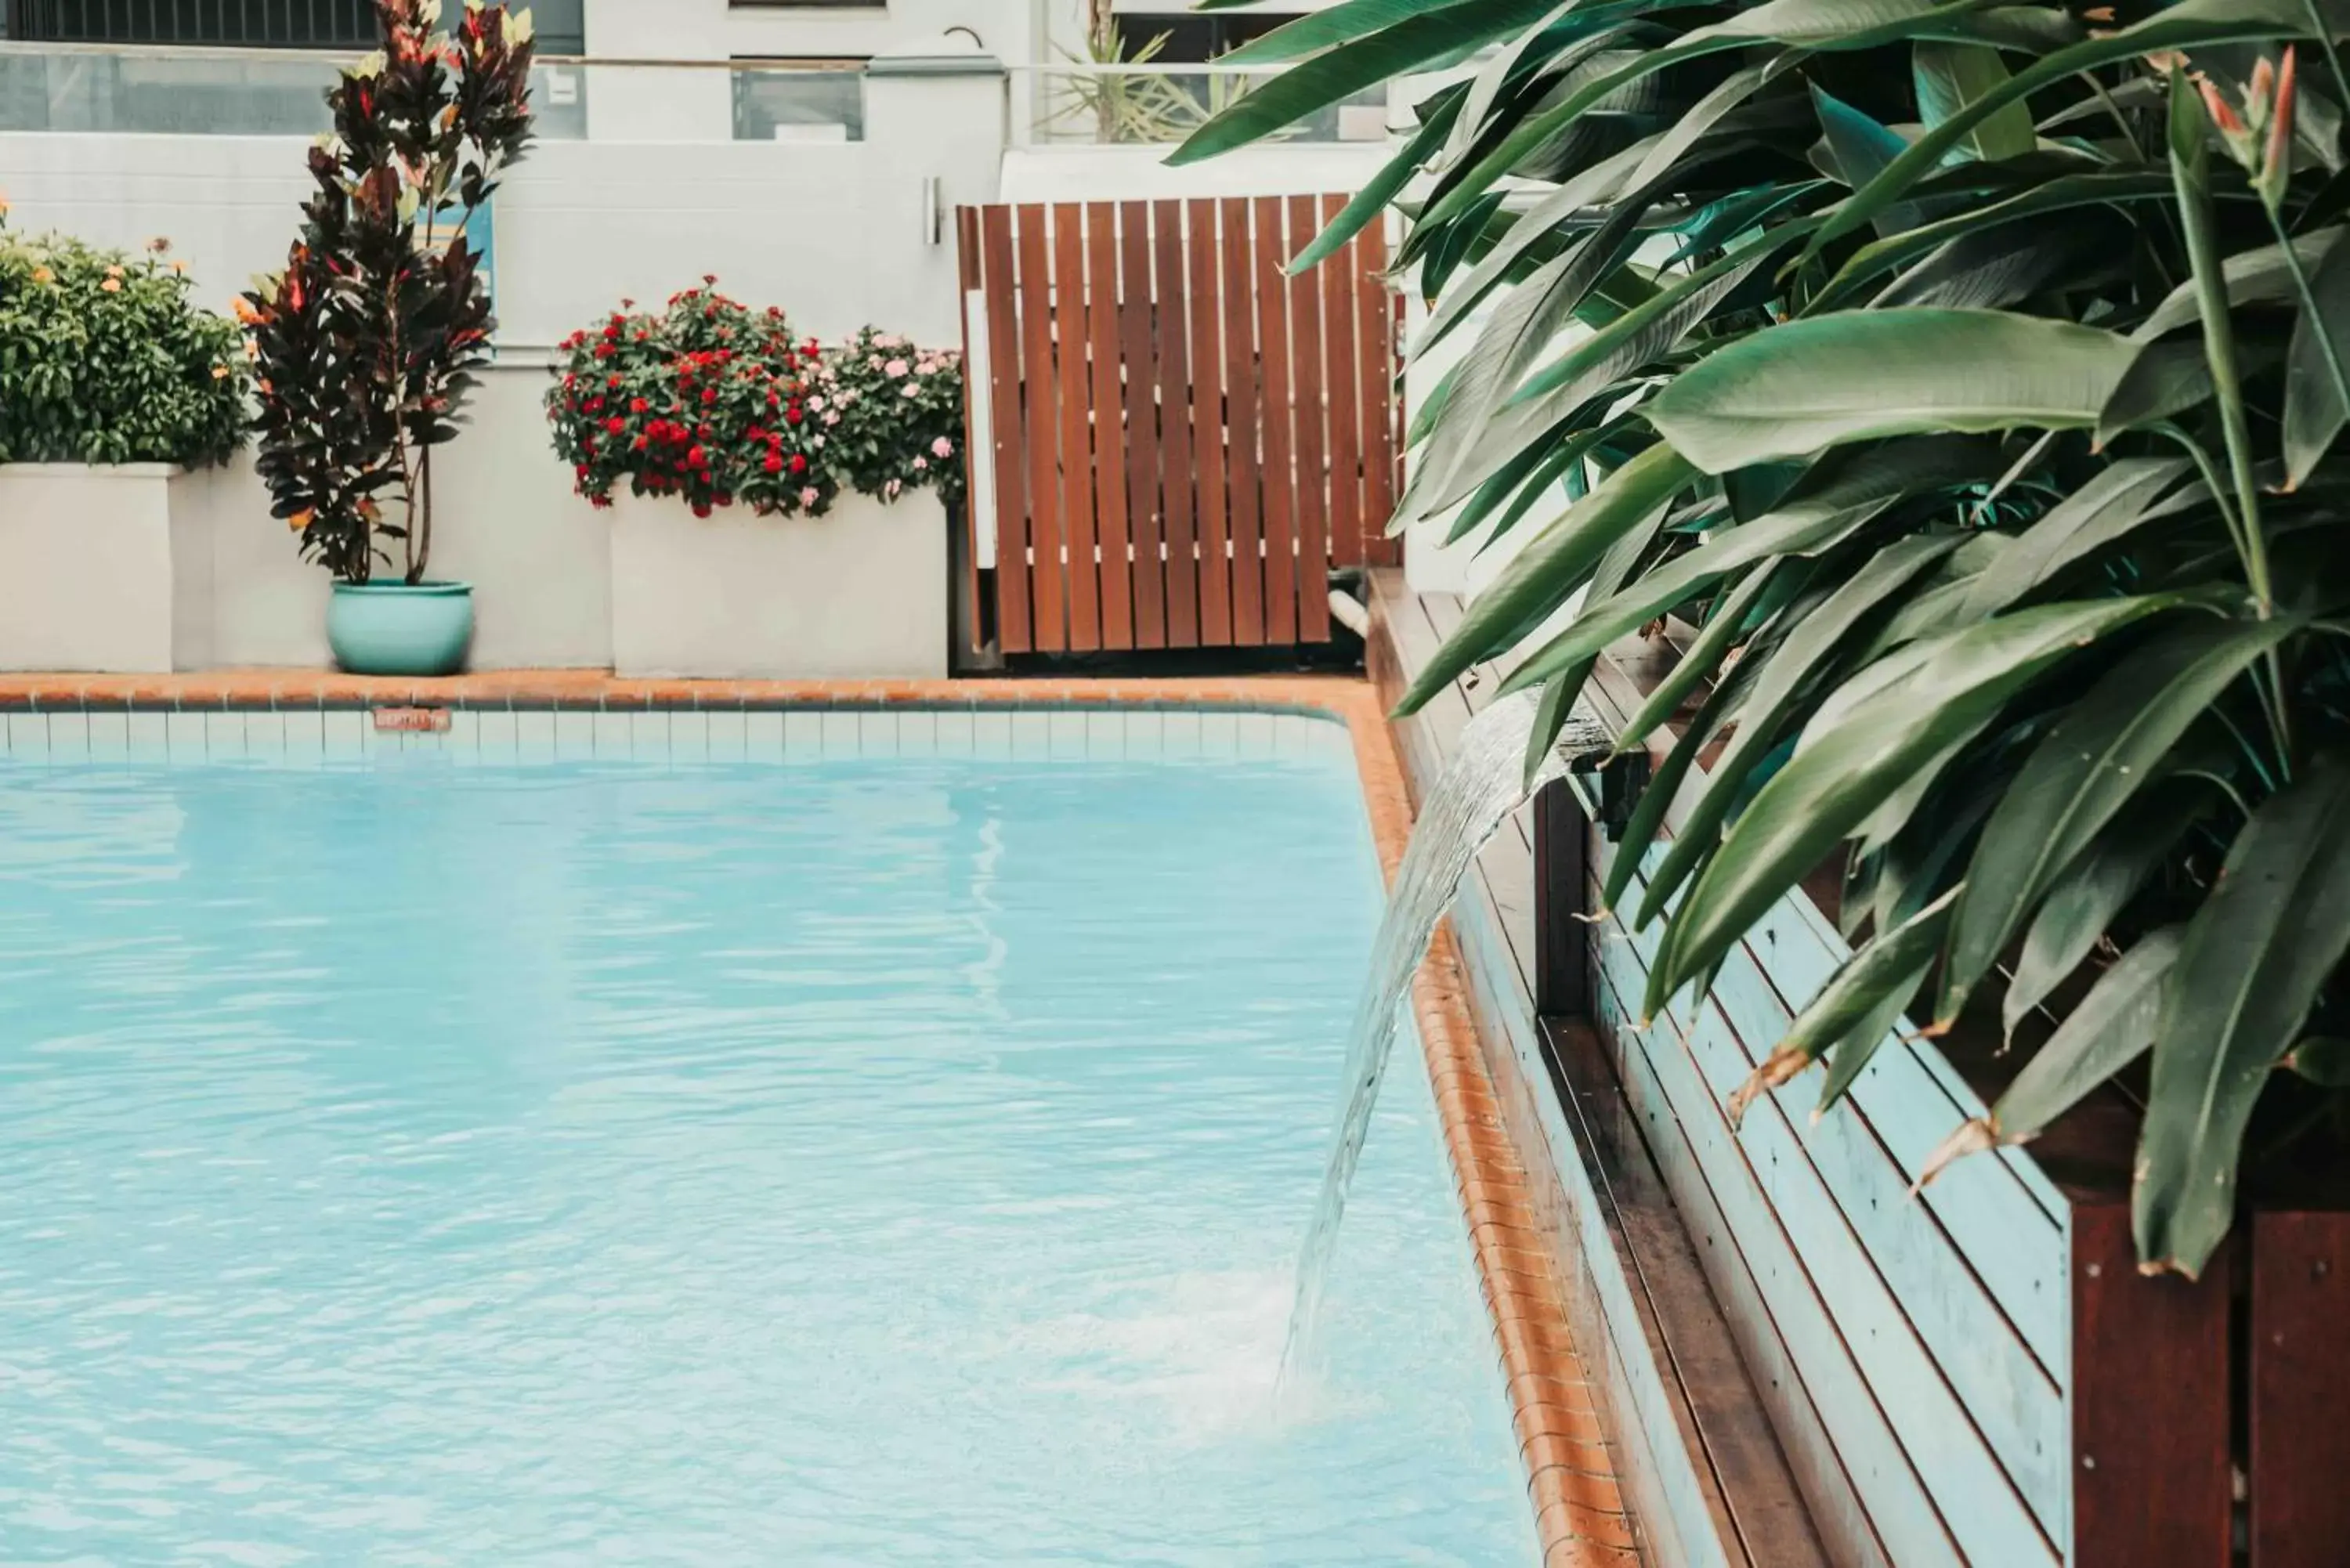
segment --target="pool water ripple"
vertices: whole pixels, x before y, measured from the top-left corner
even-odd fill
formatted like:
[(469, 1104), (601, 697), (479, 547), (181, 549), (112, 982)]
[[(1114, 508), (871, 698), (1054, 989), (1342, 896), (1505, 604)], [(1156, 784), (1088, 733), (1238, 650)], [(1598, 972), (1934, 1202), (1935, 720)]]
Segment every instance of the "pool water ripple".
[(1330, 1367), (1302, 1409), (1275, 1414), (1273, 1394), (1298, 1239), (1318, 1181), (1355, 985), (1377, 920), (1376, 876), (1351, 771), (1340, 761), (828, 762), (819, 766), (0, 766), (0, 1561), (140, 1563), (753, 1563), (1489, 1564), (1532, 1560), (1523, 1480), (1424, 1077), (1402, 1074), (1368, 1145), (1329, 1299)]

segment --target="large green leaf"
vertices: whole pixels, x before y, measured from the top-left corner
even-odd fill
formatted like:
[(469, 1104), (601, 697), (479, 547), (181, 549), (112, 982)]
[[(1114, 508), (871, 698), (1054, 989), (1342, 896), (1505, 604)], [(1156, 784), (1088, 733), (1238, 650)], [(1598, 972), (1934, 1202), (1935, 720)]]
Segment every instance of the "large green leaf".
[[(1524, 755), (1524, 785), (1530, 793), (1594, 667), (1595, 660), (1554, 679), (1544, 689)], [(1600, 559), (1586, 590), (1587, 596), (1604, 597), (1616, 591), (1635, 569), (1662, 526), (1666, 512), (1660, 507), (1642, 524), (1619, 538)]]
[(2350, 358), (2350, 246), (2336, 245), (2321, 260), (2310, 280), (2311, 301), (2298, 314), (2288, 350), (2282, 436), (2288, 490), (2300, 487), (2335, 440), (2350, 412), (2337, 372)]
[(2162, 1012), (2166, 984), (2181, 948), (2182, 928), (2171, 927), (2141, 938), (2120, 961), (2106, 971), (2046, 1043), (2043, 1044), (1985, 1116), (1966, 1122), (1928, 1158), (1913, 1189), (1921, 1189), (1951, 1163), (1967, 1154), (2026, 1142), (2147, 1050), (2153, 1041)]
[(2131, 900), (2193, 826), (2214, 794), (2209, 781), (2195, 776), (2171, 776), (2143, 790), (2052, 883), (2022, 941), (2002, 1005), (2003, 1034), (2011, 1038), (2022, 1022), (2085, 961)]
[(1589, 576), (1605, 552), (1622, 536), (1664, 507), (1693, 476), (1693, 470), (1669, 447), (1659, 443), (1631, 460), (1537, 537), (1505, 569), (1477, 600), (1406, 692), (1398, 708), (1399, 715), (1412, 713), (1469, 668), (1492, 654), (1525, 624), (1561, 603)]
[(1857, 1074), (1914, 992), (1940, 941), (1956, 888), (1896, 929), (1881, 935), (1847, 959), (1816, 996), (1796, 1015), (1765, 1060), (1729, 1098), (1726, 1110), (1734, 1128), (1753, 1098), (1792, 1079), (1824, 1054), (1858, 1058), (1839, 1074), (1834, 1095), (1823, 1098), (1824, 1109)]
[(2079, 73), (2137, 57), (2223, 42), (2291, 38), (2308, 26), (2303, 0), (2182, 0), (2132, 26), (2054, 51), (1980, 96), (1924, 133), (1882, 172), (1841, 206), (1811, 244), (1813, 253), (1868, 223), (1899, 201), (1975, 128), (2012, 103), (2023, 102), (2034, 92)]
[(1983, 619), (2014, 604), (2071, 566), (2119, 539), (2144, 520), (2158, 501), (2192, 465), (2184, 458), (2127, 459), (2110, 464), (2031, 525), (1977, 574), (1964, 591), (1960, 620)]
[[(1832, 95), (1814, 82), (1811, 90), (1814, 109), (1822, 129), (1825, 147), (1834, 168), (1825, 170), (1848, 186), (1858, 187), (1876, 176), (1907, 148), (1908, 142), (1898, 133)], [(1880, 234), (1891, 234), (1915, 225), (1920, 217), (1914, 207), (1902, 205), (1890, 208), (1877, 220)]]
[(1425, 118), (1409, 140), (1287, 265), (1292, 274), (1306, 272), (1331, 255), (1371, 223), (1412, 178), (1444, 139), (1461, 109), (1461, 94), (1455, 89), (1428, 109)]
[(2014, 428), (2064, 429), (2091, 427), (2135, 354), (2128, 341), (2112, 333), (2064, 321), (1991, 311), (1890, 310), (1845, 313), (1800, 320), (1751, 336), (1712, 354), (1679, 376), (1648, 406), (1650, 421), (1690, 460), (1709, 473), (1863, 439), (1929, 431), (1994, 431)]
[(1556, 0), (1462, 0), (1461, 4), (1417, 10), (1379, 31), (1339, 44), (1256, 88), (1205, 123), (1166, 159), (1170, 165), (1191, 164), (1267, 136), (1346, 97), (1419, 67), (1439, 56), (1483, 41), (1501, 37), (1528, 25), (1550, 10)]
[[(2292, 265), (2282, 246), (2271, 244), (2234, 253), (2224, 260), (2221, 270), (2225, 293), (2231, 308), (2252, 304), (2282, 302), (2296, 297)], [(2191, 279), (2178, 284), (2130, 334), (2132, 340), (2144, 343), (2200, 321), (2200, 296), (2196, 283)], [(2305, 270), (2316, 267), (2335, 248), (2346, 230), (2333, 225), (2293, 236), (2291, 254)]]
[(1754, 609), (1784, 558), (1773, 556), (1747, 576), (1718, 603), (1700, 631), (1671, 670), (1649, 693), (1616, 738), (1618, 752), (1644, 744), (1648, 737), (1674, 715), (1700, 683), (1711, 680), (1746, 628)]
[(2027, 761), (1989, 819), (1966, 876), (1967, 892), (1957, 910), (1934, 1010), (1936, 1028), (1947, 1028), (2049, 883), (2158, 771), (2166, 753), (2251, 664), (2298, 629), (2293, 622), (2278, 620), (2187, 624), (2167, 628), (2116, 668), (2071, 706)]
[[(1999, 88), (2011, 76), (1995, 48), (1923, 40), (1912, 47), (1913, 81), (1922, 121), (1929, 130)], [(2019, 100), (2002, 107), (1966, 132), (1954, 151), (1977, 161), (1997, 161), (2023, 156), (2035, 150), (2038, 141), (2027, 107)]]
[(2094, 603), (2034, 607), (1914, 646), (1902, 679), (1877, 690), (1824, 727), (1816, 715), (1787, 765), (1765, 784), (1704, 868), (1666, 932), (1649, 977), (1643, 1014), (1653, 1017), (1682, 984), (1712, 966), (1752, 925), (1926, 763), (1987, 723), (2011, 698), (2054, 665), (2125, 626), (2185, 601), (2175, 596), (2145, 596)]
[(1804, 315), (1817, 315), (1849, 304), (1868, 283), (1900, 270), (1954, 240), (1974, 233), (2085, 206), (2168, 199), (2172, 189), (2167, 173), (2137, 171), (2101, 171), (2060, 175), (2033, 184), (2004, 199), (1982, 204), (1971, 203), (1950, 214), (1861, 247), (1804, 306)]
[[(1960, 544), (1960, 535), (1911, 535), (1876, 552), (1845, 584), (1803, 619), (1776, 649), (1750, 666), (1757, 670), (1753, 690), (1742, 709), (1737, 734), (1714, 766), (1705, 790), (1693, 805), (1678, 837), (1650, 879), (1650, 892), (1633, 921), (1644, 929), (1703, 855), (1711, 851), (1746, 774), (1774, 743), (1801, 692), (1844, 651), (1848, 639), (1891, 597)], [(1603, 901), (1612, 909), (1625, 893), (1637, 856), (1619, 857), (1607, 880)], [(1638, 846), (1645, 853), (1648, 836), (1642, 836)]]
[(2143, 1267), (2198, 1274), (2232, 1222), (2239, 1147), (2251, 1111), (2272, 1069), (2293, 1044), (2320, 989), (2350, 944), (2350, 758), (2335, 753), (2322, 758), (2295, 782), (2260, 807), (2237, 837), (2219, 879), (2190, 921), (2165, 992), (2133, 1192), (2133, 1220)]
[(2111, 266), (2116, 243), (2127, 244), (2127, 229), (2116, 221), (2098, 222), (2100, 214), (2090, 213), (2061, 224), (2021, 222), (1959, 235), (1894, 281), (1869, 302), (1872, 308), (2001, 309), (2027, 300), (2062, 281), (2077, 287)]
[[(1939, 37), (1981, 41), (1988, 28), (1980, 6), (1940, 0), (1767, 0), (1713, 26), (1690, 33), (1676, 43), (1647, 52), (1617, 70), (1600, 77), (1523, 123), (1472, 166), (1425, 215), (1424, 222), (1445, 223), (1535, 151), (1618, 91), (1690, 59), (1771, 42), (1822, 50), (1862, 49), (1906, 38)], [(2025, 29), (2022, 36), (2035, 39), (2047, 36)], [(2213, 0), (2185, 0), (2186, 5), (2210, 5)]]

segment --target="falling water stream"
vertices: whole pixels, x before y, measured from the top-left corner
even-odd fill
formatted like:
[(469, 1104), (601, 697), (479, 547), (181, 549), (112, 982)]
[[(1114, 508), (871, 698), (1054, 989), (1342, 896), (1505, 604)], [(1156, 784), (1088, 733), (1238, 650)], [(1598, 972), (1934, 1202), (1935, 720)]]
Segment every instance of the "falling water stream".
[(1311, 1354), (1322, 1298), (1348, 1194), (1398, 1033), (1400, 1006), (1435, 930), (1479, 850), (1537, 787), (1565, 773), (1575, 755), (1607, 750), (1610, 736), (1587, 710), (1577, 708), (1532, 782), (1525, 777), (1524, 758), (1540, 705), (1537, 691), (1501, 698), (1472, 718), (1422, 806), (1392, 888), (1350, 1029), (1345, 1101), (1301, 1259), (1281, 1369), (1283, 1386), (1291, 1386)]

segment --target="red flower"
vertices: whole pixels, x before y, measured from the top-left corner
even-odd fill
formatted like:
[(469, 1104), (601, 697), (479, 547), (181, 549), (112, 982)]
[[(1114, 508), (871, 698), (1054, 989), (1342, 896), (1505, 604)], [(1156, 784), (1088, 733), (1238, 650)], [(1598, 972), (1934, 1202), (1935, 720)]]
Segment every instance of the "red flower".
[(619, 374), (613, 374), (608, 379), (608, 389), (614, 390), (619, 389), (623, 384), (623, 379)]
[(705, 449), (697, 443), (690, 449), (686, 455), (686, 462), (689, 466), (699, 468), (706, 465), (707, 458)]
[(779, 454), (771, 451), (764, 460), (763, 465), (764, 472), (771, 475), (780, 473), (785, 466), (783, 460)]
[(650, 406), (648, 400), (642, 398), (636, 398), (631, 400), (629, 406), (631, 413), (640, 414), (647, 412)]
[(608, 433), (618, 436), (626, 430), (625, 421), (618, 417), (612, 417), (605, 421), (605, 428)]
[(796, 475), (804, 472), (807, 467), (807, 459), (804, 454), (795, 452), (790, 456), (789, 464), (791, 472)]
[(786, 410), (785, 417), (789, 423), (795, 426), (803, 422), (804, 413), (801, 405), (795, 401)]
[(718, 400), (718, 393), (716, 389), (712, 388), (704, 389), (702, 395), (702, 400), (704, 405), (714, 404)]
[(595, 352), (595, 358), (599, 360), (609, 359), (615, 351), (612, 345), (608, 342), (598, 344)]

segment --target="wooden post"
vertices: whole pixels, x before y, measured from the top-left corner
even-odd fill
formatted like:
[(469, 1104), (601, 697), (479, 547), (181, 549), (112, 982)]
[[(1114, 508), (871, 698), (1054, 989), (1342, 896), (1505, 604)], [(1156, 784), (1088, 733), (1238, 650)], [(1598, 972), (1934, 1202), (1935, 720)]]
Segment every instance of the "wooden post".
[(2330, 1568), (2350, 1555), (2350, 1427), (2342, 1417), (2350, 1396), (2350, 1213), (2336, 1211), (2262, 1211), (2253, 1215), (2249, 1295), (2249, 1492), (2251, 1568)]
[(1591, 825), (1570, 784), (1556, 779), (1539, 791), (1534, 799), (1535, 921), (1535, 1012), (1540, 1017), (1589, 1017), (1592, 1010), (1589, 969), (1588, 927), (1581, 917), (1588, 913), (1586, 861)]

